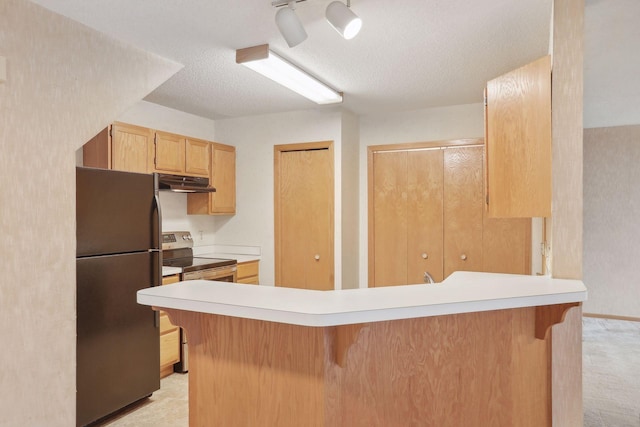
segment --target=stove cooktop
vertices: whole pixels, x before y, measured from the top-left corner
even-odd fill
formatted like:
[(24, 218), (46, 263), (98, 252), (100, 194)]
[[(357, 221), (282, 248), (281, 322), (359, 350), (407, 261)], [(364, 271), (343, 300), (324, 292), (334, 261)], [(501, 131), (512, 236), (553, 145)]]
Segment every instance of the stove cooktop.
[(189, 231), (178, 231), (176, 232), (167, 232), (162, 234), (163, 241), (162, 245), (163, 255), (163, 266), (182, 268), (182, 272), (189, 272), (215, 268), (236, 265), (237, 261), (234, 259), (227, 259), (205, 256), (193, 256), (193, 240)]

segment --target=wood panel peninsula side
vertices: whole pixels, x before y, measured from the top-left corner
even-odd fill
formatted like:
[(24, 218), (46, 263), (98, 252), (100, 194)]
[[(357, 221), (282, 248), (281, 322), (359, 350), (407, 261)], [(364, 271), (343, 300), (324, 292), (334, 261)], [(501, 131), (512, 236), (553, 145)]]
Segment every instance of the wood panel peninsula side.
[(582, 281), (493, 273), (455, 272), (440, 284), (403, 286), (327, 291), (190, 281), (138, 291), (138, 302), (167, 312), (172, 322), (186, 329), (190, 339), (189, 417), (191, 426), (400, 426), (552, 426), (551, 376), (556, 367), (552, 366), (551, 327), (564, 328), (562, 321), (568, 310), (579, 310), (587, 295)]

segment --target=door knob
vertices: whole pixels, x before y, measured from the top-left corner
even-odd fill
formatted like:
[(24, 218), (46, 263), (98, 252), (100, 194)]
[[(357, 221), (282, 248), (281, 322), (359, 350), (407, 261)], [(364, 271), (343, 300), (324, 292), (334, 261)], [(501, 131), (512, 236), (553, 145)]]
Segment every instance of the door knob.
[(426, 253), (422, 253), (421, 257), (424, 259), (428, 259), (428, 254)]
[(462, 254), (460, 257), (460, 258), (462, 261), (466, 261), (467, 257), (466, 254)]
[(320, 258), (320, 255), (318, 254), (317, 253), (314, 257), (314, 258), (317, 262)]

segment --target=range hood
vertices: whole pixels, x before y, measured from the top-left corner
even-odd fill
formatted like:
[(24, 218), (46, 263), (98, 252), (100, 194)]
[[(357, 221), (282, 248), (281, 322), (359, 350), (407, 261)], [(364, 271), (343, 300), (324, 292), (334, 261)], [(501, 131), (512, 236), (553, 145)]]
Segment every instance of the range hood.
[(209, 178), (205, 177), (184, 176), (180, 175), (158, 174), (159, 190), (166, 190), (175, 192), (190, 193), (207, 193), (216, 192), (215, 188), (209, 186)]

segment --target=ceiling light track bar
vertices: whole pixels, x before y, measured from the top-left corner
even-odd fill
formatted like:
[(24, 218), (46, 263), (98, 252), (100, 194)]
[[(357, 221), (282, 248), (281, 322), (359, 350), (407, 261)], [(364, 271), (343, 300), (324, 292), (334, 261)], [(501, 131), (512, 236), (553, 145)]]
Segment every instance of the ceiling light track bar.
[(306, 1), (307, 0), (272, 0), (271, 4), (272, 4), (273, 7), (277, 7), (286, 6), (291, 2), (298, 3)]

